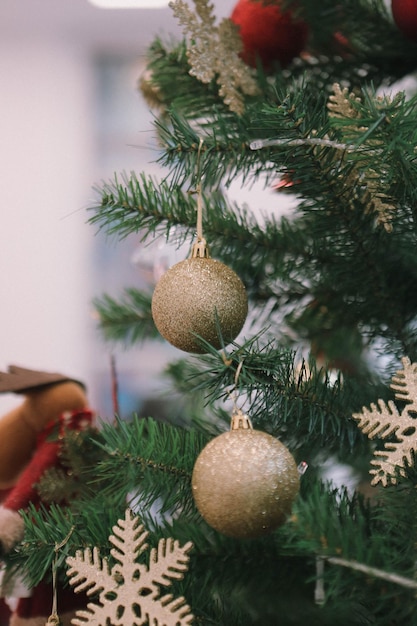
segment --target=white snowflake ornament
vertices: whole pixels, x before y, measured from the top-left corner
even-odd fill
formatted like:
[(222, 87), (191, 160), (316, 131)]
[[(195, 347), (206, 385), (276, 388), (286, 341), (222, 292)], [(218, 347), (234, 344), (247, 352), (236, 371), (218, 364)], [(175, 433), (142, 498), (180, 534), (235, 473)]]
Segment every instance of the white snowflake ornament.
[(403, 476), (406, 465), (412, 465), (417, 448), (417, 364), (413, 363), (407, 358), (402, 358), (403, 369), (398, 371), (393, 377), (391, 387), (395, 392), (395, 398), (407, 404), (401, 414), (392, 400), (386, 404), (383, 400), (378, 400), (376, 404), (371, 404), (369, 409), (364, 407), (361, 413), (353, 414), (353, 418), (358, 421), (359, 428), (371, 439), (378, 437), (385, 440), (394, 435), (397, 441), (390, 441), (385, 443), (384, 450), (376, 450), (371, 462), (372, 468), (369, 473), (374, 475), (371, 484), (375, 485), (381, 482), (384, 487), (389, 483), (395, 484), (398, 473)]
[(173, 580), (181, 580), (188, 569), (189, 552), (194, 545), (190, 542), (180, 548), (178, 541), (171, 538), (160, 540), (157, 548), (150, 549), (149, 566), (135, 562), (137, 557), (147, 549), (146, 539), (149, 534), (131, 510), (127, 509), (124, 519), (118, 520), (109, 539), (112, 545), (111, 554), (117, 562), (112, 568), (106, 558), (100, 559), (98, 548), (78, 550), (75, 556), (67, 558), (69, 583), (73, 585), (76, 592), (86, 591), (87, 595), (98, 594), (98, 603), (89, 603), (85, 610), (79, 610), (72, 622), (75, 626), (85, 626), (91, 624), (98, 626), (178, 626), (191, 625), (194, 618), (183, 597), (174, 598), (172, 594), (161, 595), (160, 586), (170, 586)]

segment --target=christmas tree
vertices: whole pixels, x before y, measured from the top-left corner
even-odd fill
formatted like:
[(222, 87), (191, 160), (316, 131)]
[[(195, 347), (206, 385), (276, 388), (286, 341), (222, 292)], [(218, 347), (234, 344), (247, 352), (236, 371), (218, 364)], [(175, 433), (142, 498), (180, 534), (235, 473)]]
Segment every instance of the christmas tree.
[[(417, 53), (417, 3), (362, 0), (239, 1), (231, 19), (218, 21), (209, 2), (175, 0), (171, 7), (184, 29), (183, 41), (154, 40), (140, 87), (156, 114), (154, 127), (167, 177), (157, 181), (144, 173), (119, 174), (100, 187), (90, 222), (121, 238), (139, 232), (145, 243), (165, 236), (168, 246), (190, 242), (190, 258), (143, 293), (129, 284), (121, 300), (106, 293), (96, 304), (104, 338), (140, 348), (142, 339), (172, 342), (179, 354), (166, 370), (182, 401), (182, 415), (163, 421), (141, 415), (107, 424), (80, 440), (68, 438), (66, 460), (78, 487), (69, 507), (54, 506), (25, 514), (26, 537), (8, 557), (9, 565), (22, 568), (33, 585), (49, 574), (53, 564), (63, 581), (69, 567), (77, 583), (91, 588), (100, 607), (111, 601), (127, 585), (137, 609), (123, 622), (123, 611), (100, 609), (103, 621), (94, 621), (95, 608), (79, 617), (77, 623), (148, 624), (279, 625), (417, 625), (416, 580), (417, 498), (415, 415), (417, 411), (417, 265), (416, 191), (417, 97), (402, 88), (404, 78), (415, 72)], [(142, 562), (143, 588), (127, 580), (127, 554), (146, 552), (125, 512), (127, 505), (145, 529), (152, 549), (150, 572), (158, 560), (169, 573), (150, 575)], [(259, 181), (276, 196), (277, 213), (254, 215), (253, 208), (228, 199), (228, 187), (238, 178), (246, 188)], [(339, 485), (330, 478), (338, 463), (349, 467), (355, 484)], [(279, 215), (283, 194), (293, 198), (291, 213)], [(43, 490), (52, 489), (63, 476), (49, 475), (43, 481)], [(166, 601), (158, 585), (172, 585), (173, 595)], [(164, 542), (175, 541), (173, 566)], [(171, 608), (171, 622), (161, 609)]]

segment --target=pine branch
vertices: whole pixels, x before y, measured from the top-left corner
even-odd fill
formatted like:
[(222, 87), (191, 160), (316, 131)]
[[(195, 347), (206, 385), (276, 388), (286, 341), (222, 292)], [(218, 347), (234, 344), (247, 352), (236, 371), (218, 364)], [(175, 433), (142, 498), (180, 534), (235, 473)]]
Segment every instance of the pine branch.
[(141, 78), (140, 85), (141, 91), (152, 107), (160, 110), (163, 119), (170, 109), (181, 110), (182, 114), (190, 118), (198, 118), (202, 115), (209, 116), (215, 107), (221, 108), (227, 116), (228, 110), (218, 94), (218, 89), (214, 82), (207, 84), (202, 83), (189, 73), (190, 67), (187, 57), (187, 49), (185, 41), (178, 42), (164, 43), (160, 38), (156, 38), (147, 51), (147, 73)]
[[(292, 524), (287, 525), (288, 542), (308, 551), (315, 550), (318, 556), (338, 565), (354, 570), (345, 581), (347, 594), (352, 593), (352, 586), (363, 584), (354, 573), (355, 570), (406, 588), (403, 592), (393, 588), (393, 594), (404, 593), (404, 599), (413, 587), (408, 581), (414, 577), (415, 565), (413, 559), (413, 543), (415, 536), (415, 523), (413, 517), (415, 513), (416, 499), (409, 484), (400, 496), (403, 502), (410, 496), (410, 510), (401, 512), (399, 525), (395, 527), (395, 515), (388, 504), (396, 499), (393, 491), (386, 495), (376, 491), (374, 501), (364, 500), (359, 494), (349, 495), (348, 491), (308, 482), (303, 490), (303, 498), (299, 498), (295, 504)], [(339, 575), (333, 568), (329, 568), (325, 574), (327, 591), (326, 595), (335, 593), (335, 587), (331, 577)], [(409, 529), (410, 536), (404, 537), (405, 527)], [(355, 559), (355, 555), (360, 555), (360, 564)], [(337, 593), (344, 593), (339, 585)], [(396, 572), (402, 572), (404, 576), (398, 576)], [(409, 552), (405, 547), (406, 543), (409, 547)]]
[[(352, 88), (360, 87), (365, 80), (377, 86), (382, 82), (389, 83), (414, 70), (415, 44), (406, 40), (394, 25), (384, 0), (346, 0), (341, 4), (336, 5), (329, 0), (325, 0), (318, 11), (314, 0), (304, 0), (296, 5), (299, 14), (310, 26), (311, 49), (319, 51), (318, 56), (324, 55), (327, 74), (336, 80), (343, 79), (343, 83)], [(318, 72), (319, 86), (321, 82), (320, 72)], [(332, 58), (335, 62), (332, 66)]]
[[(381, 335), (391, 342), (400, 342), (403, 352), (414, 358), (415, 342), (406, 327), (414, 315), (415, 278), (408, 260), (415, 238), (398, 227), (388, 238), (374, 229), (371, 217), (343, 206), (340, 202), (340, 181), (317, 160), (316, 169), (324, 184), (322, 196), (302, 204), (307, 216), (291, 224), (284, 219), (278, 224), (271, 218), (261, 227), (243, 211), (232, 205), (228, 205), (221, 194), (213, 194), (205, 197), (205, 230), (214, 256), (218, 256), (238, 271), (254, 303), (264, 303), (273, 297), (277, 303), (306, 306), (305, 298), (322, 300), (320, 294), (326, 294), (334, 312), (340, 311), (345, 325), (348, 318), (352, 327), (363, 326), (371, 340)], [(147, 194), (153, 183), (144, 177), (139, 180), (133, 175), (126, 185), (116, 184), (107, 186), (102, 203), (94, 220), (122, 236), (132, 231), (142, 231), (145, 237), (156, 232), (161, 234), (180, 224), (183, 228), (182, 232), (175, 231), (178, 238), (194, 233), (195, 209), (189, 195), (176, 190), (172, 193), (165, 184)], [(114, 326), (108, 336), (123, 339), (129, 335), (141, 337), (153, 329), (149, 315), (149, 308), (145, 297), (143, 303), (135, 304), (130, 312), (130, 302), (115, 303), (108, 300), (102, 314), (107, 316), (106, 324)], [(400, 282), (390, 277), (388, 264), (395, 257), (404, 280)], [(346, 308), (345, 293), (355, 293), (355, 306)], [(403, 302), (401, 315), (389, 305), (392, 301)], [(138, 203), (139, 199), (153, 194), (153, 204)], [(374, 323), (376, 309), (383, 313), (378, 327)], [(355, 278), (360, 273), (369, 279), (359, 284)], [(352, 197), (352, 191), (346, 184), (346, 192)], [(350, 249), (350, 254), (346, 256), (346, 243)], [(310, 159), (309, 168), (316, 162)], [(119, 321), (123, 322), (119, 330)]]
[[(210, 354), (185, 363), (181, 361), (179, 390), (190, 394), (203, 393), (207, 404), (216, 411), (223, 429), (227, 423), (227, 414), (222, 406), (225, 401), (230, 404), (232, 396), (236, 394), (238, 405), (249, 415), (255, 427), (269, 432), (285, 441), (300, 460), (308, 458), (312, 463), (316, 452), (325, 449), (348, 459), (353, 449), (366, 453), (368, 447), (365, 437), (358, 435), (357, 428), (351, 414), (361, 406), (359, 391), (369, 399), (376, 390), (369, 379), (369, 387), (365, 388), (363, 384), (366, 373), (362, 371), (360, 388), (356, 379), (347, 377), (331, 383), (325, 371), (315, 369), (313, 363), (309, 366), (299, 361), (296, 354), (279, 346), (275, 341), (266, 341), (255, 338), (242, 345), (234, 344), (223, 353), (212, 350)], [(236, 371), (239, 366), (238, 390), (234, 391)], [(168, 369), (175, 375), (175, 364)]]
[[(185, 513), (194, 512), (191, 495), (191, 473), (196, 456), (208, 439), (193, 430), (189, 431), (155, 421), (151, 418), (141, 419), (135, 417), (128, 423), (118, 420), (116, 427), (103, 425), (101, 442), (96, 443), (107, 453), (96, 469), (96, 481), (104, 481), (107, 485), (102, 494), (108, 497), (118, 497), (125, 501), (128, 493), (131, 498), (140, 493), (140, 507), (146, 512), (158, 499), (162, 511), (174, 511), (180, 509)], [(163, 475), (163, 489), (159, 481)]]
[[(310, 28), (310, 48), (318, 53), (316, 58), (298, 59), (291, 67), (292, 78), (303, 78), (318, 94), (327, 88), (329, 75), (335, 81), (349, 85), (351, 89), (361, 87), (364, 79), (376, 86), (383, 82), (393, 81), (414, 69), (414, 64), (410, 57), (410, 43), (405, 40), (393, 25), (384, 4), (378, 0), (373, 2), (354, 0), (336, 7), (331, 3), (318, 12), (313, 0), (304, 0), (301, 6), (294, 7), (292, 1), (290, 9), (303, 16)], [(198, 120), (211, 118), (215, 109), (232, 121), (234, 117), (222, 101), (216, 82), (203, 83), (191, 76), (185, 41), (166, 43), (157, 38), (148, 51), (148, 69), (150, 74), (143, 79), (145, 96), (149, 91), (153, 94), (151, 102), (165, 114), (168, 110), (180, 110), (185, 116)], [(273, 100), (283, 81), (280, 71), (267, 81), (259, 70), (257, 80), (263, 92), (260, 96), (264, 102), (269, 98)], [(250, 97), (246, 99), (246, 107), (254, 98)], [(358, 14), (363, 15), (358, 27)], [(258, 96), (254, 101), (261, 102)]]
[[(296, 238), (294, 227), (286, 220), (278, 222), (272, 217), (265, 220), (262, 226), (247, 211), (228, 201), (220, 192), (206, 192), (203, 197), (204, 231), (212, 256), (220, 258), (238, 272), (252, 296), (264, 299), (271, 289), (271, 280), (264, 275), (264, 266), (269, 263), (274, 268), (291, 272), (296, 264), (294, 257), (301, 255), (309, 257), (308, 234), (299, 227)], [(165, 182), (157, 183), (143, 174), (138, 178), (133, 174), (122, 183), (110, 182), (103, 186), (101, 203), (92, 209), (96, 214), (89, 220), (110, 234), (117, 234), (121, 239), (133, 232), (140, 232), (143, 240), (155, 236), (165, 236), (173, 243), (181, 243), (186, 239), (194, 239), (196, 224), (196, 203), (192, 195), (184, 192), (178, 187), (172, 188)], [(134, 302), (133, 318), (137, 307), (145, 319), (146, 300), (142, 303)], [(113, 311), (115, 317), (129, 317), (129, 310)], [(105, 308), (110, 312), (111, 303), (107, 302)], [(129, 291), (129, 298), (137, 298)]]
[(126, 345), (131, 345), (149, 338), (158, 339), (160, 338), (153, 321), (151, 310), (151, 297), (142, 293), (135, 289), (131, 288), (127, 288), (124, 292), (122, 299), (118, 301), (108, 295), (104, 295), (99, 299), (95, 299), (94, 303), (99, 319), (99, 326), (105, 339), (109, 341), (119, 341)]
[(378, 568), (375, 568), (355, 561), (351, 561), (337, 557), (327, 557), (325, 560), (331, 564), (349, 568), (364, 573), (365, 575), (377, 578), (411, 589), (417, 589), (417, 582), (413, 579), (404, 577), (394, 573), (385, 571)]
[[(73, 538), (74, 518), (68, 509), (53, 505), (48, 509), (42, 507), (38, 510), (31, 504), (28, 511), (22, 513), (25, 524), (25, 538), (5, 560), (12, 568), (18, 565), (25, 581), (31, 585), (37, 585), (42, 579), (50, 580), (52, 576), (52, 564), (57, 557), (57, 564), (61, 567)], [(66, 537), (70, 538), (63, 547), (61, 552), (57, 554), (55, 547), (63, 542)]]
[[(172, 184), (181, 186), (193, 179), (196, 171), (197, 159), (200, 158), (200, 173), (206, 188), (217, 187), (220, 181), (227, 186), (234, 178), (238, 172), (245, 179), (245, 173), (254, 168), (263, 168), (258, 172), (264, 174), (268, 172), (268, 161), (250, 151), (249, 142), (253, 137), (250, 132), (250, 122), (249, 113), (232, 119), (224, 115), (221, 110), (213, 109), (208, 120), (201, 120), (197, 122), (187, 119), (173, 110), (170, 113), (169, 120), (158, 120), (155, 124), (156, 131), (164, 151), (158, 160), (159, 164), (168, 170)], [(259, 160), (263, 160), (263, 167), (259, 165)], [(200, 150), (200, 139), (204, 141)]]

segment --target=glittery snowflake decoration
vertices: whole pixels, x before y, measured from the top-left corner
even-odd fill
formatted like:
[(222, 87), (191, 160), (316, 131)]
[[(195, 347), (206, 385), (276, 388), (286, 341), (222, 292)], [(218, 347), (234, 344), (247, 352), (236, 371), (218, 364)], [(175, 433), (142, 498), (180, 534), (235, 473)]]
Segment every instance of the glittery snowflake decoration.
[(157, 548), (150, 549), (149, 566), (136, 562), (139, 555), (148, 549), (146, 541), (148, 535), (138, 517), (127, 508), (125, 518), (118, 521), (109, 540), (113, 547), (110, 553), (117, 563), (112, 568), (106, 558), (100, 559), (98, 548), (79, 550), (74, 557), (67, 558), (69, 580), (76, 592), (86, 591), (89, 596), (99, 594), (97, 603), (89, 603), (85, 610), (77, 611), (76, 616), (71, 622), (76, 626), (84, 626), (91, 624), (98, 626), (184, 626), (192, 624), (193, 616), (183, 597), (176, 598), (171, 594), (162, 595), (160, 587), (171, 585), (173, 580), (181, 580), (188, 567), (188, 553), (192, 547), (191, 541), (181, 548), (178, 541), (169, 538), (160, 540)]
[[(362, 156), (362, 160), (367, 166), (358, 167), (356, 162), (352, 163), (352, 167), (346, 179), (346, 187), (349, 191), (346, 200), (354, 207), (352, 201), (359, 200), (364, 208), (365, 213), (375, 213), (377, 224), (383, 227), (388, 233), (393, 231), (392, 221), (396, 211), (396, 207), (387, 193), (388, 185), (384, 178), (390, 179), (381, 172), (376, 171), (372, 166), (373, 154), (380, 148), (380, 142), (374, 139), (372, 133), (366, 142), (370, 157), (366, 162)], [(343, 138), (347, 143), (348, 151), (343, 153), (343, 159), (357, 159), (357, 156), (349, 143), (352, 137), (352, 132), (364, 135), (369, 129), (364, 126), (358, 126), (351, 122), (359, 117), (359, 109), (354, 106), (354, 102), (361, 103), (360, 99), (348, 90), (335, 83), (327, 105), (330, 117), (339, 120), (351, 120), (343, 132), (339, 126), (339, 131), (343, 133)], [(385, 107), (389, 102), (388, 98), (377, 97), (374, 103), (376, 107)], [(398, 97), (393, 103), (401, 103)]]
[(340, 84), (334, 83), (332, 87), (333, 92), (330, 94), (327, 107), (332, 117), (354, 119), (358, 117), (358, 112), (352, 104), (353, 101), (360, 102), (360, 99), (358, 98), (346, 88), (341, 88)]
[(189, 73), (204, 83), (210, 83), (215, 77), (220, 87), (219, 94), (232, 111), (242, 115), (244, 108), (244, 94), (251, 95), (258, 93), (258, 86), (249, 67), (240, 59), (239, 54), (242, 44), (236, 27), (229, 18), (223, 19), (216, 27), (213, 12), (213, 5), (209, 4), (208, 0), (194, 0), (195, 8), (195, 14), (183, 0), (173, 0), (170, 5), (176, 18), (183, 27), (184, 34), (188, 37), (187, 56), (191, 69)]
[(386, 404), (383, 400), (378, 400), (377, 404), (371, 404), (371, 409), (363, 408), (362, 413), (354, 414), (353, 418), (358, 421), (359, 428), (371, 439), (378, 437), (382, 439), (387, 439), (395, 436), (396, 441), (386, 441), (384, 450), (376, 450), (370, 465), (374, 466), (369, 473), (375, 475), (370, 483), (374, 485), (381, 483), (386, 487), (388, 483), (395, 484), (398, 475), (405, 475), (404, 468), (413, 464), (415, 454), (417, 450), (417, 364), (412, 364), (408, 358), (402, 359), (403, 369), (398, 371), (393, 377), (391, 387), (395, 392), (396, 399), (402, 401), (406, 404), (401, 414), (392, 400)]

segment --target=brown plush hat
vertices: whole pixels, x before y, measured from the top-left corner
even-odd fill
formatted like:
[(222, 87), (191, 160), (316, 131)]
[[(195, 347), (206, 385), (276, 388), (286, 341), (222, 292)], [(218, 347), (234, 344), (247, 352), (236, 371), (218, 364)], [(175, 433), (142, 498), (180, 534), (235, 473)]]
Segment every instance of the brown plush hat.
[(5, 393), (10, 392), (20, 394), (26, 394), (28, 391), (54, 384), (68, 381), (77, 383), (85, 390), (85, 383), (59, 373), (52, 373), (24, 368), (14, 365), (10, 365), (7, 372), (0, 372), (0, 393)]

